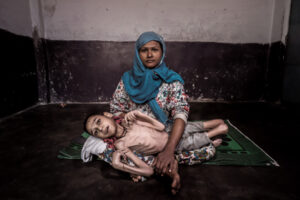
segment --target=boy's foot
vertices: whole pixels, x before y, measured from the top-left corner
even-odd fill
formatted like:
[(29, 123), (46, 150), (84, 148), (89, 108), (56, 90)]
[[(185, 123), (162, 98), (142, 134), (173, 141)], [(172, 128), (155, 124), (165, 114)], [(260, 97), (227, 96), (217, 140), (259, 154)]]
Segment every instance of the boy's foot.
[(226, 134), (228, 131), (228, 126), (225, 124), (221, 124), (216, 127), (216, 128), (219, 133), (220, 131), (220, 134)]
[(130, 175), (133, 181), (133, 182), (138, 183), (136, 182), (141, 182), (142, 180), (142, 176), (133, 174)]
[(221, 138), (218, 138), (214, 140), (213, 139), (212, 144), (215, 146), (213, 147), (217, 147), (220, 146), (223, 141)]

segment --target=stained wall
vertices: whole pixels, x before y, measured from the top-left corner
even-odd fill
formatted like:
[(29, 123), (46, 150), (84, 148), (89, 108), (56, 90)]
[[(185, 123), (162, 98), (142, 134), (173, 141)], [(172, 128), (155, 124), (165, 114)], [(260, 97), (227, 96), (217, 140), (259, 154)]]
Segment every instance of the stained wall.
[[(229, 0), (225, 1), (189, 0), (183, 2), (179, 0), (149, 1), (126, 0), (121, 3), (117, 1), (102, 1), (90, 0), (83, 2), (79, 0), (71, 1), (49, 1), (42, 1), (40, 6), (43, 19), (43, 25), (41, 35), (47, 42), (46, 49), (49, 84), (47, 88), (40, 88), (41, 93), (46, 90), (50, 95), (50, 102), (88, 102), (109, 101), (115, 87), (124, 71), (129, 70), (132, 64), (134, 41), (142, 32), (151, 30), (160, 33), (167, 42), (167, 65), (182, 75), (186, 82), (185, 87), (192, 100), (199, 101), (263, 101), (267, 100), (276, 101), (280, 99), (282, 79), (283, 60), (289, 13), (289, 1), (267, 0)], [(39, 82), (48, 82), (43, 79)]]
[[(73, 102), (108, 102), (122, 74), (132, 66), (134, 42), (143, 31), (155, 31), (163, 36), (167, 45), (167, 53), (166, 62), (169, 67), (181, 74), (185, 81), (185, 87), (192, 101), (277, 101), (281, 100), (282, 83), (290, 7), (291, 0), (227, 0), (223, 1), (213, 0), (159, 0), (155, 1), (145, 0), (62, 0), (32, 0), (22, 1), (1, 1), (0, 27), (2, 32), (31, 40), (34, 46), (33, 50), (28, 47), (26, 51), (35, 57), (34, 67), (36, 71), (32, 72), (37, 80), (38, 84), (31, 87), (37, 89), (38, 93), (37, 101), (42, 103)], [(15, 94), (5, 94), (11, 98), (15, 98), (20, 93)], [(18, 64), (14, 64), (15, 68), (20, 68)]]

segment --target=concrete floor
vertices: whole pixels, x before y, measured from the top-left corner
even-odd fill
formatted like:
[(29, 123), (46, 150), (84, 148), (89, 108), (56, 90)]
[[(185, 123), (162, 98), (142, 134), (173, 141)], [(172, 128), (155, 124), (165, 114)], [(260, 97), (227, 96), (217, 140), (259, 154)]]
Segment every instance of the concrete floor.
[(61, 160), (56, 157), (59, 150), (81, 134), (83, 129), (83, 121), (88, 114), (98, 111), (100, 112), (108, 110), (108, 105), (96, 104), (71, 104), (63, 108), (58, 105), (40, 105), (19, 114), (0, 121), (0, 154), (1, 158), (0, 171), (0, 199), (84, 199), (188, 199), (264, 199), (300, 199), (299, 185), (298, 158), (297, 152), (299, 143), (296, 139), (300, 129), (300, 114), (299, 110), (278, 105), (273, 105), (261, 103), (245, 104), (205, 103), (191, 103), (191, 109), (190, 120), (221, 118), (228, 119), (261, 147), (280, 164), (280, 167), (254, 167), (197, 165), (191, 166), (180, 166), (181, 181), (182, 187), (179, 193), (173, 198), (169, 191), (169, 181), (163, 178), (155, 177), (143, 183), (133, 183), (126, 174), (117, 171), (104, 162), (96, 161), (85, 165), (79, 160)]

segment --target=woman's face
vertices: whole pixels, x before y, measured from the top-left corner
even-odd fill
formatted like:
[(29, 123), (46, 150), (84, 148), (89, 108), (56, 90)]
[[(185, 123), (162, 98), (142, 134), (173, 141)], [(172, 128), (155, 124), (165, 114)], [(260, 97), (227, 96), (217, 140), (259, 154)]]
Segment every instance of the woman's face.
[(149, 68), (153, 68), (157, 66), (160, 63), (162, 55), (162, 49), (160, 43), (156, 41), (151, 41), (143, 45), (139, 50), (139, 55), (142, 62), (145, 67)]

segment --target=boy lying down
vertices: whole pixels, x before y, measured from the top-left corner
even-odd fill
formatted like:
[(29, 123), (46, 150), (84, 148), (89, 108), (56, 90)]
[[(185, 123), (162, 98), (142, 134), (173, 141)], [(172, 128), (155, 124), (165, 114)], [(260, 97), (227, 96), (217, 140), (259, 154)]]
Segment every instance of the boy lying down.
[[(105, 112), (104, 115), (90, 115), (86, 121), (85, 127), (88, 133), (95, 137), (103, 139), (114, 137), (118, 138), (114, 143), (116, 150), (113, 154), (112, 162), (112, 166), (116, 169), (139, 176), (151, 176), (154, 172), (153, 166), (148, 165), (134, 154), (133, 151), (141, 153), (144, 155), (153, 155), (163, 150), (168, 140), (168, 133), (164, 131), (165, 127), (162, 123), (157, 120), (146, 115), (139, 111), (135, 110), (130, 112), (125, 115), (123, 120), (118, 123), (113, 119), (113, 115)], [(215, 146), (221, 145), (222, 139), (216, 139), (212, 141), (211, 139), (219, 135), (227, 133), (228, 129), (223, 120), (217, 119), (204, 122), (200, 121), (187, 123), (183, 136), (176, 149), (177, 152), (188, 150), (198, 149), (203, 146), (211, 143)], [(178, 164), (176, 160), (174, 164), (175, 168), (167, 170), (166, 174), (172, 178), (172, 193), (175, 194), (180, 188), (180, 177), (178, 173)], [(133, 162), (135, 166), (132, 166), (123, 161), (125, 156)], [(84, 152), (82, 152), (83, 161), (84, 159)]]

